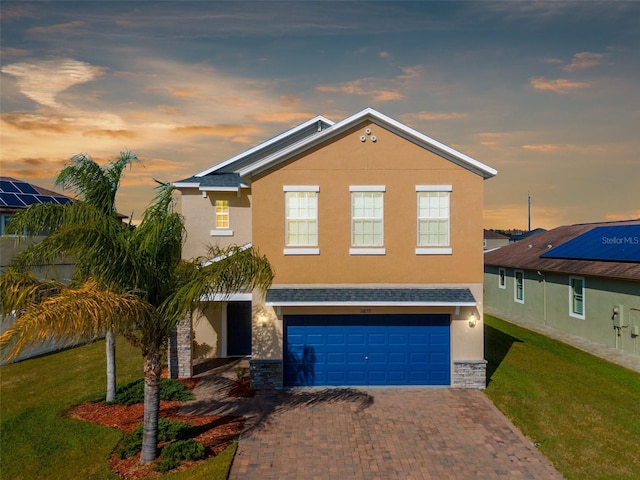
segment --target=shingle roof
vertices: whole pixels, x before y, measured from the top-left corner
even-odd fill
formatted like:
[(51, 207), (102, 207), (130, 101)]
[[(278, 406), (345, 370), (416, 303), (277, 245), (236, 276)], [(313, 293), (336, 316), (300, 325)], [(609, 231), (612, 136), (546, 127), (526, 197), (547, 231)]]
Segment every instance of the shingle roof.
[(621, 222), (608, 222), (562, 226), (486, 253), (484, 257), (485, 265), (497, 266), (547, 272), (554, 272), (577, 275), (636, 280), (640, 280), (640, 263), (630, 262), (591, 260), (583, 260), (563, 258), (542, 258), (541, 255), (599, 226), (632, 225), (640, 225), (640, 219)]
[[(320, 115), (278, 135), (235, 156), (216, 164), (211, 167), (188, 178), (172, 183), (178, 188), (203, 188), (206, 182), (211, 182), (210, 187), (239, 187), (238, 182), (249, 184), (251, 176), (261, 172), (333, 138), (364, 121), (370, 121), (428, 150), (485, 178), (489, 178), (497, 174), (496, 170), (389, 117), (371, 108), (367, 108), (347, 118), (335, 123)], [(228, 179), (218, 180), (217, 177), (228, 174), (239, 174), (242, 180), (234, 179), (231, 185), (217, 183), (232, 180)]]
[(200, 177), (193, 176), (173, 183), (178, 187), (182, 185), (192, 184), (201, 188), (212, 187), (232, 187), (239, 188), (247, 185), (237, 173), (226, 173), (222, 174), (213, 174)]
[(401, 306), (418, 305), (441, 306), (475, 306), (476, 302), (472, 294), (468, 288), (272, 288), (267, 291), (266, 303), (274, 305), (295, 305), (299, 306), (308, 305), (396, 305)]

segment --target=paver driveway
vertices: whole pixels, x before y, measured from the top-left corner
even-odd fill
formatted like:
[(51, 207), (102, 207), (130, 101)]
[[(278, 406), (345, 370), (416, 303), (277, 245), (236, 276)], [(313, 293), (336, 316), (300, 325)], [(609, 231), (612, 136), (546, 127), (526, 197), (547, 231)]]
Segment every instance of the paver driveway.
[(279, 393), (263, 400), (266, 414), (259, 415), (259, 421), (241, 437), (229, 480), (308, 479), (474, 479), (563, 479), (550, 463), (493, 405), (480, 391), (437, 388), (412, 389), (408, 388), (380, 388), (376, 389), (311, 389)]

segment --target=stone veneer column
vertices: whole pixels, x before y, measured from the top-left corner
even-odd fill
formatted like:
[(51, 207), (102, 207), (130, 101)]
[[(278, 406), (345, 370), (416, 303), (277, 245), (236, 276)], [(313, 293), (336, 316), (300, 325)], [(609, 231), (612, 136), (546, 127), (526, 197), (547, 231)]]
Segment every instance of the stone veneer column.
[(469, 360), (467, 361), (454, 361), (453, 365), (452, 386), (459, 388), (467, 388), (482, 389), (486, 388), (486, 360)]
[(278, 390), (283, 388), (283, 361), (280, 359), (252, 359), (250, 362), (250, 379), (252, 388), (256, 390), (271, 390), (276, 389)]
[(170, 378), (189, 378), (193, 376), (192, 359), (193, 361), (192, 336), (192, 330), (191, 317), (187, 315), (173, 330), (169, 340), (168, 353), (168, 368)]

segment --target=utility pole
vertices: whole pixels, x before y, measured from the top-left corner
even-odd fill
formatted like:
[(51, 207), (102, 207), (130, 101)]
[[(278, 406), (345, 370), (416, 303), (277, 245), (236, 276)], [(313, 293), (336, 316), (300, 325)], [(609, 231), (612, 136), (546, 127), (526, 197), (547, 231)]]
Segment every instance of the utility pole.
[(528, 191), (528, 231), (531, 232), (531, 197)]

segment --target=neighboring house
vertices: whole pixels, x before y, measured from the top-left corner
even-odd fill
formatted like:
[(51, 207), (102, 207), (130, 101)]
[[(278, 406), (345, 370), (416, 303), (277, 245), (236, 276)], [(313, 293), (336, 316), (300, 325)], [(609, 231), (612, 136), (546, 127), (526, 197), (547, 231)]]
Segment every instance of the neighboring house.
[(553, 327), (632, 354), (640, 355), (640, 220), (562, 226), (485, 254), (485, 306), (500, 315), (519, 317)]
[[(5, 234), (5, 228), (12, 215), (26, 208), (30, 205), (38, 203), (50, 203), (65, 204), (73, 201), (70, 197), (14, 178), (0, 176), (0, 273), (4, 273), (15, 254), (25, 248), (26, 243), (16, 245), (16, 238)], [(41, 278), (53, 278), (63, 281), (70, 279), (74, 268), (73, 263), (69, 261), (62, 261), (52, 266), (46, 265), (33, 269), (34, 273)], [(14, 361), (21, 360), (53, 351), (69, 345), (66, 343), (50, 342), (25, 349)], [(3, 322), (0, 326), (0, 332), (4, 331), (10, 323)], [(42, 236), (35, 236), (31, 241), (36, 242), (44, 238), (44, 231)]]
[(501, 234), (494, 231), (485, 229), (483, 233), (483, 247), (485, 251), (495, 249), (509, 244), (509, 237)]
[[(251, 244), (270, 260), (276, 278), (264, 297), (254, 291), (233, 295), (228, 303), (219, 305), (220, 298), (203, 299), (202, 311), (191, 326), (187, 321), (178, 332), (178, 376), (190, 375), (190, 353), (197, 357), (249, 355), (253, 388), (277, 388), (300, 385), (439, 385), (484, 388), (486, 379), (483, 345), (482, 220), (483, 182), (497, 171), (370, 108), (335, 123), (321, 115), (189, 178), (173, 183), (182, 192), (182, 209), (188, 235), (182, 256), (189, 259), (205, 254), (207, 244)], [(188, 352), (191, 333), (195, 351)]]
[(538, 234), (546, 232), (546, 230), (542, 228), (536, 228), (536, 229), (528, 231), (516, 233), (509, 238), (509, 243), (513, 243), (524, 240), (532, 236), (538, 235)]

